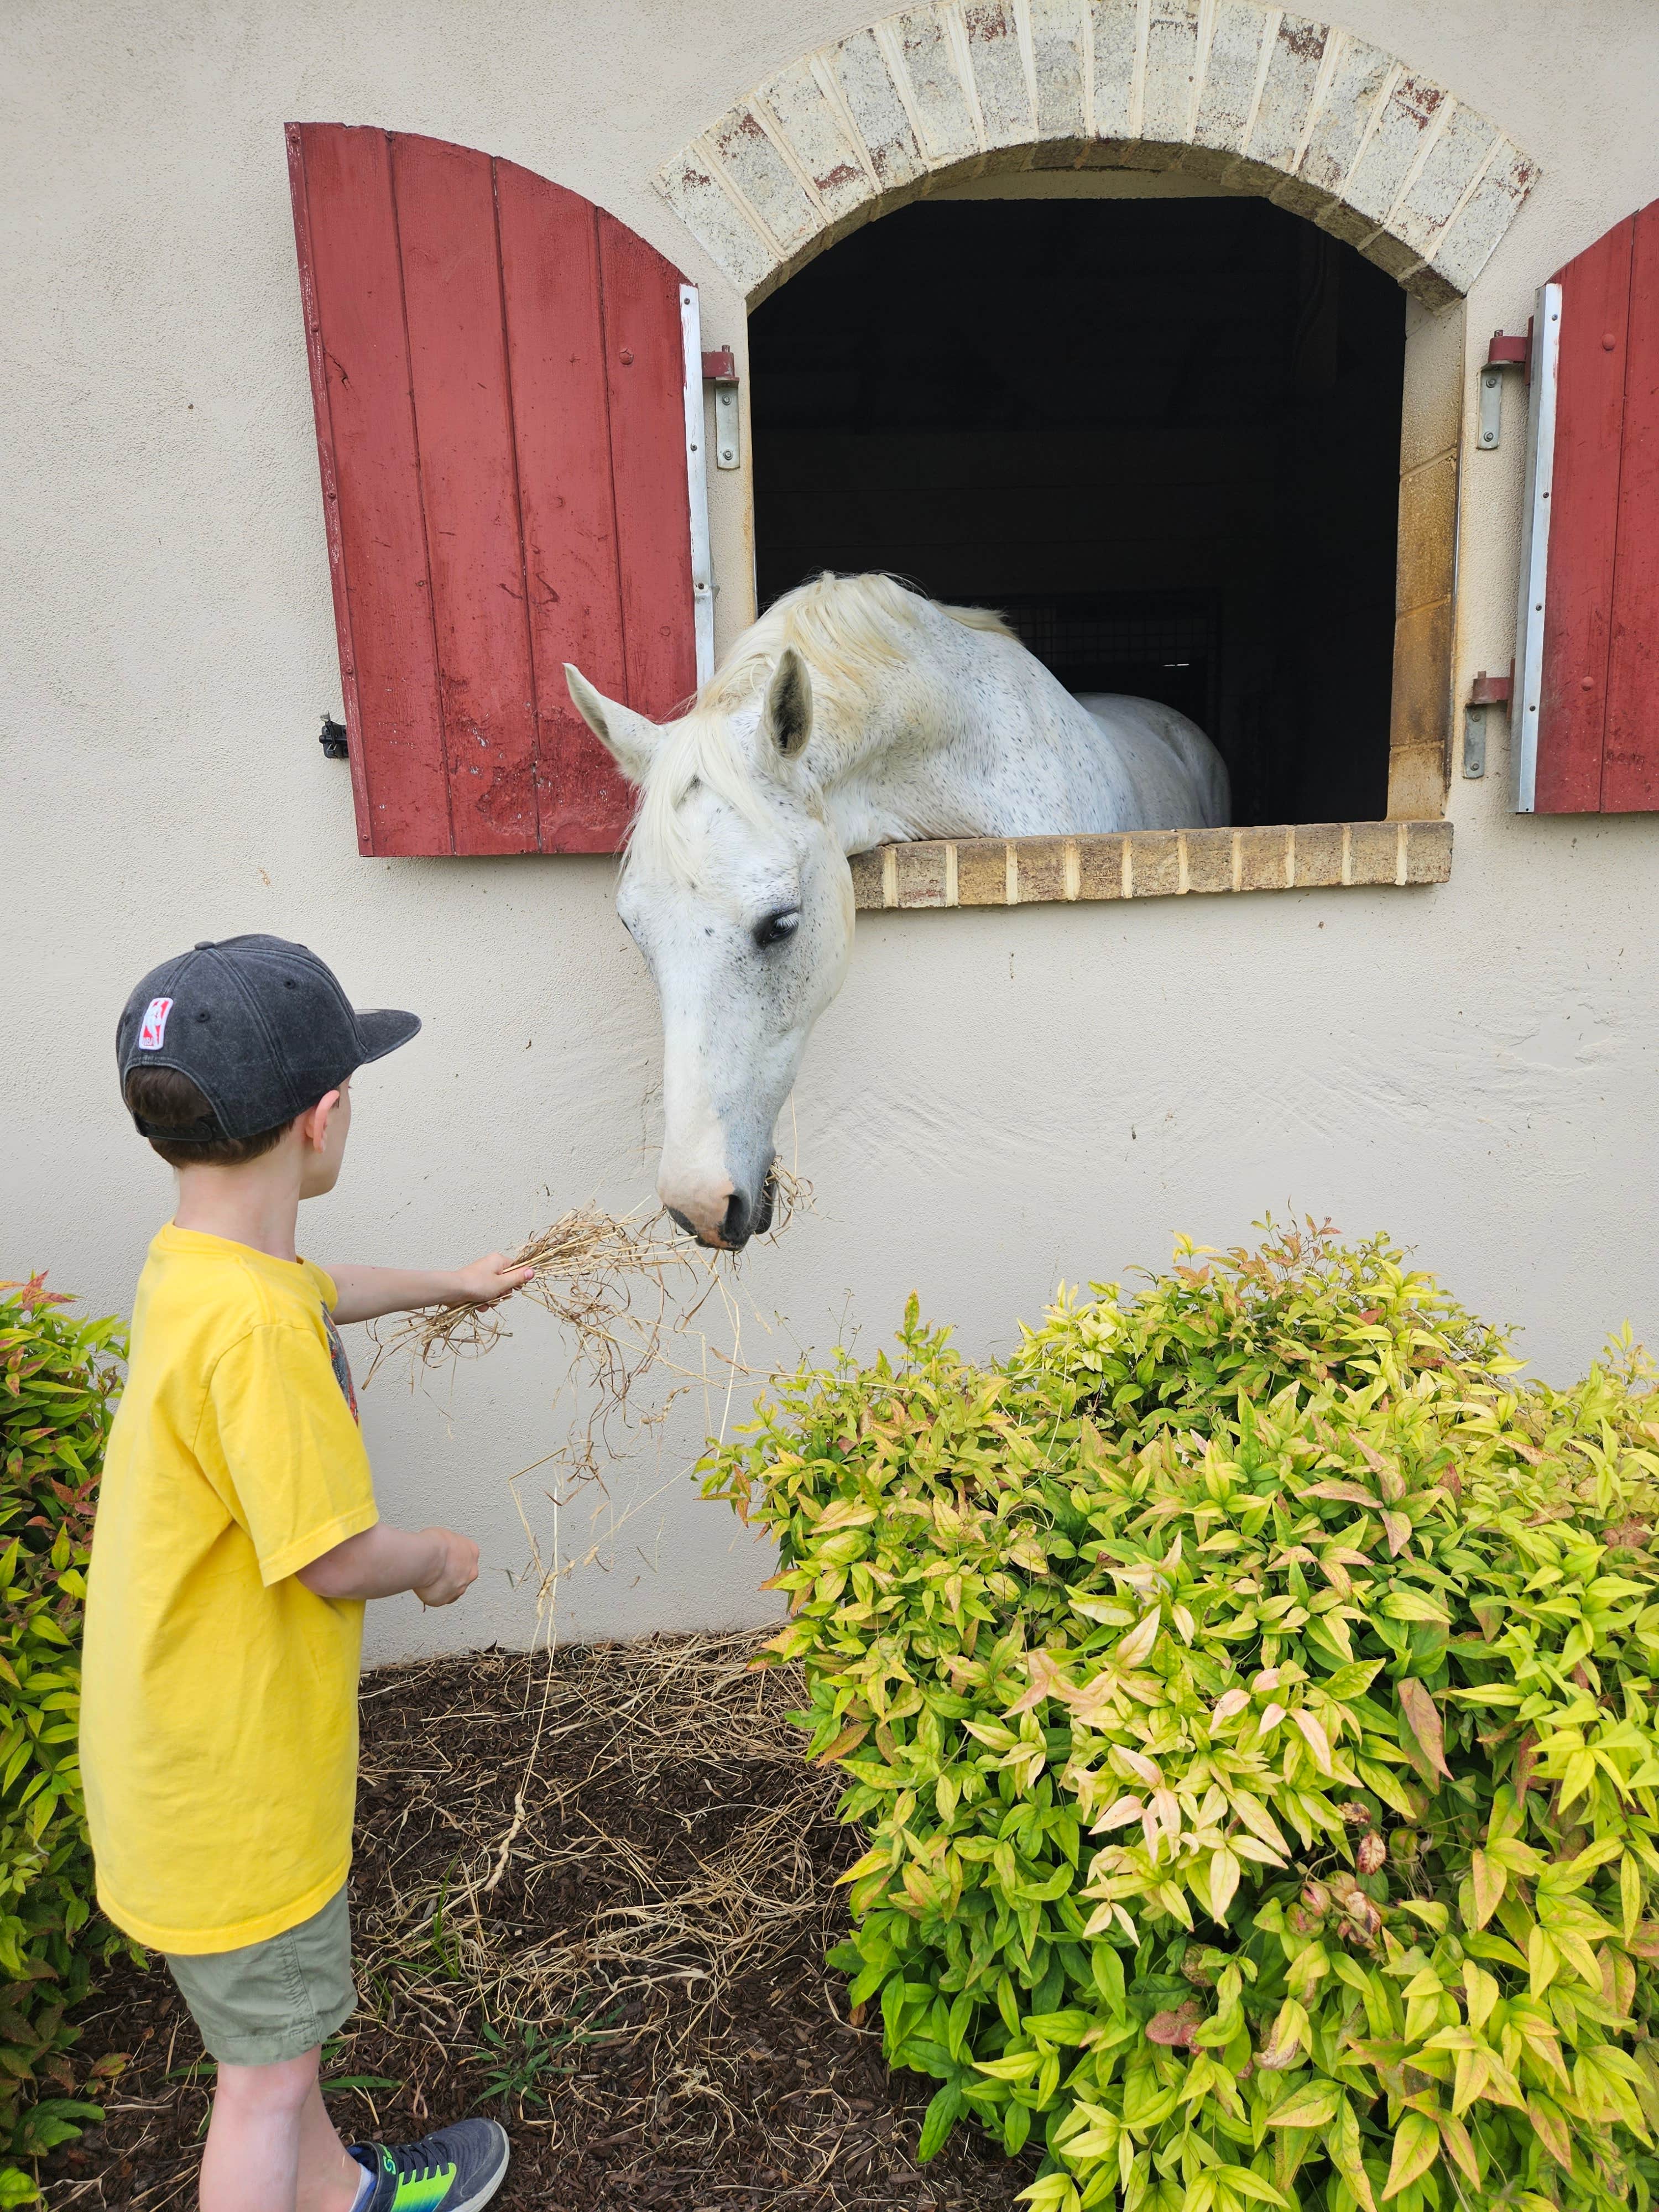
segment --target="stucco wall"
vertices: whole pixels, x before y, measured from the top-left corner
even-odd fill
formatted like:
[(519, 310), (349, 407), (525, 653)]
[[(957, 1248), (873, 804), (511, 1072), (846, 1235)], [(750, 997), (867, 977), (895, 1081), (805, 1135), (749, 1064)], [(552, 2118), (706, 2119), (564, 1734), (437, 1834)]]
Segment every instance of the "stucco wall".
[[(649, 1192), (656, 1059), (653, 994), (610, 907), (610, 864), (582, 860), (373, 863), (356, 858), (344, 767), (321, 760), (314, 732), (338, 685), (280, 126), (288, 117), (383, 123), (488, 148), (605, 203), (700, 281), (706, 343), (743, 345), (743, 307), (652, 189), (656, 166), (762, 76), (874, 13), (863, 0), (522, 5), (518, 3), (16, 4), (4, 21), (8, 483), (0, 562), (9, 583), (0, 868), (8, 976), (0, 1003), (0, 1276), (44, 1266), (99, 1310), (124, 1306), (171, 1180), (125, 1126), (110, 1074), (114, 1012), (142, 969), (194, 938), (264, 928), (301, 937), (332, 957), (360, 1000), (413, 1006), (428, 1024), (417, 1045), (363, 1076), (346, 1181), (306, 1218), (302, 1247), (324, 1260), (459, 1261), (590, 1195), (620, 1206)], [(851, 980), (815, 1039), (796, 1100), (799, 1157), (817, 1207), (743, 1267), (751, 1356), (831, 1341), (849, 1316), (872, 1345), (912, 1287), (975, 1348), (1001, 1343), (1054, 1285), (1164, 1259), (1177, 1229), (1224, 1243), (1287, 1200), (1358, 1231), (1386, 1225), (1557, 1372), (1580, 1366), (1622, 1319), (1659, 1334), (1653, 1197), (1659, 821), (1517, 821), (1504, 812), (1502, 750), (1485, 782), (1453, 786), (1457, 859), (1448, 886), (862, 918)], [(1542, 164), (1542, 179), (1470, 297), (1470, 346), (1524, 322), (1538, 281), (1659, 186), (1659, 26), (1641, 0), (1356, 0), (1338, 18), (1471, 100)], [(470, 1526), (484, 1540), (486, 1575), (464, 1608), (424, 1618), (410, 1600), (376, 1609), (370, 1648), (382, 1656), (451, 1640), (527, 1640), (535, 1625), (510, 1477), (562, 1436), (556, 1340), (531, 1316), (491, 1357), (422, 1395), (378, 1379), (365, 1413), (386, 1512)], [(665, 1441), (611, 1471), (614, 1505), (632, 1510), (611, 1559), (562, 1587), (562, 1634), (759, 1618), (759, 1559), (717, 1509), (693, 1503), (681, 1470), (703, 1412), (690, 1401)], [(1509, 663), (1522, 440), (1515, 411), (1496, 455), (1465, 451), (1459, 677)], [(724, 633), (748, 612), (744, 485), (716, 476), (713, 522)], [(565, 1515), (565, 1551), (586, 1548), (586, 1509)], [(520, 1492), (545, 1541), (550, 1521), (533, 1476)]]

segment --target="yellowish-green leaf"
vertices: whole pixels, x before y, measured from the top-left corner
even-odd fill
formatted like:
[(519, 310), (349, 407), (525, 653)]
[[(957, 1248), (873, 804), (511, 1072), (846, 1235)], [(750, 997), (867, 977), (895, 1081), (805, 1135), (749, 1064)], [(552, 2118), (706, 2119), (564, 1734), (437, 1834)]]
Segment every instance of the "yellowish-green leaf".
[(1474, 1927), (1477, 1929), (1484, 1929), (1501, 1901), (1507, 1886), (1508, 1875), (1504, 1869), (1495, 1862), (1486, 1850), (1477, 1849), (1472, 1852), (1470, 1863), (1474, 1908)]
[(1238, 1887), (1241, 1872), (1240, 1861), (1232, 1850), (1224, 1848), (1215, 1851), (1211, 1858), (1208, 1873), (1208, 1894), (1211, 1914), (1218, 1922), (1223, 1922)]
[(1441, 2146), (1440, 2131), (1434, 2119), (1417, 2112), (1407, 2112), (1395, 2131), (1390, 2168), (1382, 2194), (1384, 2203), (1419, 2179), (1437, 2159)]
[(1479, 2187), (1481, 2178), (1480, 2169), (1472, 2138), (1462, 2120), (1443, 2111), (1438, 2111), (1436, 2117), (1444, 2148), (1468, 2179)]
[(1564, 2112), (1553, 2100), (1539, 2093), (1528, 2097), (1524, 2110), (1534, 2130), (1553, 2160), (1570, 2174), (1572, 2166), (1571, 2138)]
[(1439, 1711), (1431, 1693), (1420, 1681), (1410, 1677), (1402, 1679), (1396, 1686), (1401, 1708), (1409, 1729), (1430, 1769), (1449, 1779), (1450, 1772), (1443, 1754), (1443, 1729)]
[(1122, 1668), (1135, 1668), (1149, 1656), (1155, 1645), (1162, 1626), (1161, 1613), (1155, 1609), (1146, 1616), (1132, 1632), (1120, 1641), (1113, 1654), (1114, 1663)]
[(1250, 2169), (1232, 2164), (1220, 2164), (1210, 2170), (1216, 2183), (1240, 2197), (1284, 2208), (1288, 2212), (1289, 2201), (1285, 2195), (1265, 2179)]
[(1342, 2098), (1339, 2083), (1327, 2078), (1311, 2081), (1300, 2087), (1293, 2087), (1288, 2098), (1266, 2115), (1267, 2124), (1279, 2128), (1314, 2129), (1327, 2125), (1334, 2116)]

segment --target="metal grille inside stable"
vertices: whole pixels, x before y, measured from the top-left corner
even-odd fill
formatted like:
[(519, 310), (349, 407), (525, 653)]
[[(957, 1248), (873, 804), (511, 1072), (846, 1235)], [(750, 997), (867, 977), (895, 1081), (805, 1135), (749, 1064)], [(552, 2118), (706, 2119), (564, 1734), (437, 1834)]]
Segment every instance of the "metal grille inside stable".
[(1073, 692), (1120, 692), (1162, 699), (1213, 731), (1219, 678), (1220, 616), (1218, 595), (1203, 592), (1014, 595), (997, 602), (1024, 644)]

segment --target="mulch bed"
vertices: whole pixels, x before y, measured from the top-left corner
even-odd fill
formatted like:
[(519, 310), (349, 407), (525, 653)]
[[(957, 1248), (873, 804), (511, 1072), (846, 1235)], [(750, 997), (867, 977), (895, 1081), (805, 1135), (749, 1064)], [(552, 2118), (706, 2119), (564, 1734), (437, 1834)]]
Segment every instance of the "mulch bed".
[[(961, 2126), (943, 2154), (922, 2169), (913, 2154), (932, 2083), (884, 2067), (878, 2022), (847, 2017), (844, 1980), (822, 1963), (845, 1917), (835, 1881), (860, 1846), (835, 1820), (836, 1778), (806, 1765), (786, 1715), (800, 1694), (798, 1676), (748, 1670), (753, 1636), (699, 1636), (529, 1656), (489, 1651), (366, 1677), (359, 1831), (352, 1893), (361, 2010), (325, 2057), (331, 2110), (347, 2136), (404, 2140), (473, 2110), (500, 2116), (515, 2147), (501, 2212), (599, 2212), (600, 2207), (707, 2212), (922, 2208), (979, 2212), (1009, 2207), (1031, 2172)], [(211, 2081), (192, 2026), (160, 1964), (116, 1968), (85, 2008), (80, 2059), (131, 2054), (106, 2101), (106, 2123), (49, 2162), (50, 2205), (155, 2212), (191, 2203)]]

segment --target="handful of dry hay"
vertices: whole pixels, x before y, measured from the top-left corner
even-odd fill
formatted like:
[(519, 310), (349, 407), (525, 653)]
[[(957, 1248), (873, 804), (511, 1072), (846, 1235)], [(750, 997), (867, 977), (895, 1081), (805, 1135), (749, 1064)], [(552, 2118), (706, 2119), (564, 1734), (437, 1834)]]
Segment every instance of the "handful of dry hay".
[[(532, 1266), (532, 1279), (507, 1297), (528, 1297), (544, 1308), (577, 1338), (577, 1362), (613, 1397), (626, 1395), (626, 1382), (652, 1362), (659, 1345), (672, 1284), (681, 1291), (696, 1285), (696, 1296), (675, 1324), (683, 1328), (708, 1297), (720, 1255), (660, 1230), (660, 1212), (641, 1223), (636, 1215), (617, 1218), (590, 1206), (574, 1210), (528, 1239), (510, 1258), (511, 1266)], [(447, 1358), (475, 1356), (490, 1348), (507, 1332), (501, 1316), (505, 1299), (490, 1305), (452, 1304), (413, 1314), (379, 1345), (374, 1369), (389, 1355), (407, 1352), (423, 1367)], [(798, 1208), (811, 1206), (811, 1184), (775, 1159), (769, 1178), (775, 1207), (769, 1242), (781, 1234)], [(636, 1293), (647, 1284), (654, 1292), (654, 1313), (636, 1304)]]
[[(625, 1398), (629, 1384), (655, 1357), (673, 1278), (702, 1273), (689, 1246), (663, 1237), (653, 1223), (616, 1218), (587, 1206), (575, 1210), (527, 1240), (511, 1257), (511, 1265), (533, 1267), (532, 1279), (508, 1296), (528, 1297), (549, 1311), (576, 1340), (575, 1366), (614, 1401)], [(419, 1365), (429, 1368), (450, 1358), (477, 1356), (490, 1348), (507, 1332), (501, 1300), (489, 1306), (456, 1304), (412, 1314), (380, 1343), (374, 1365), (392, 1355), (408, 1352)]]

